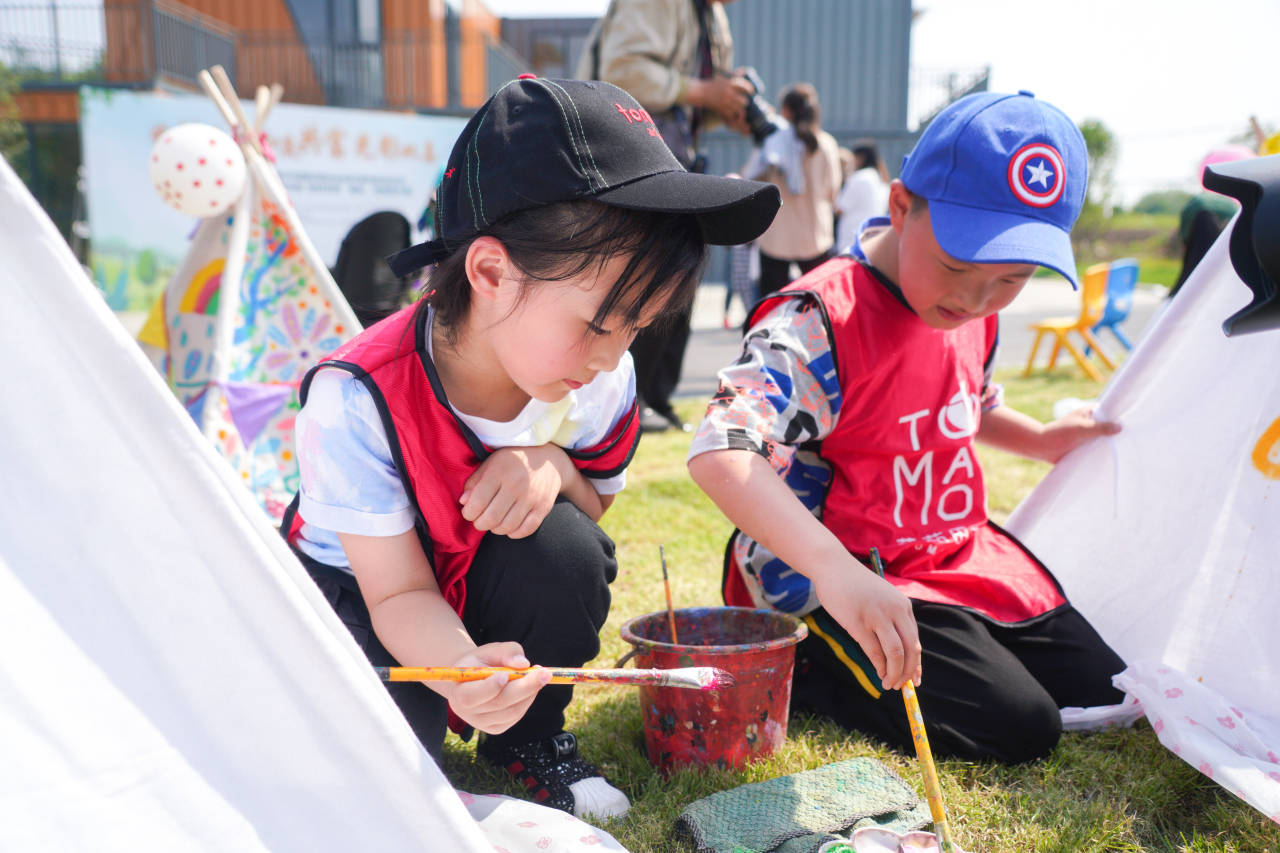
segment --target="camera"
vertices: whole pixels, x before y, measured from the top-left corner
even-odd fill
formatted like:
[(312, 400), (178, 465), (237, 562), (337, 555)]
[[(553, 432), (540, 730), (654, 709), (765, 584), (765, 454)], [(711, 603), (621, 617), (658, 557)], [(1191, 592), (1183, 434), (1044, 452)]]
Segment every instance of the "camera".
[(762, 94), (764, 84), (757, 71), (752, 67), (743, 68), (742, 76), (751, 86), (753, 90), (745, 109), (745, 119), (754, 142), (758, 146), (763, 140), (783, 126), (782, 122), (775, 114), (772, 107)]

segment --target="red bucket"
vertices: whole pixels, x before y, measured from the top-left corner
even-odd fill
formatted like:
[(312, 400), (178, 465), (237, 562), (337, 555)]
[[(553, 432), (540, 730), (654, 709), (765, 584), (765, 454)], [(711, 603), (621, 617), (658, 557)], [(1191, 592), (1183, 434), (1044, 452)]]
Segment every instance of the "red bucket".
[(636, 617), (621, 626), (621, 637), (635, 647), (636, 665), (641, 668), (717, 667), (732, 674), (736, 686), (715, 692), (670, 687), (639, 687), (647, 754), (651, 763), (665, 774), (677, 765), (739, 767), (751, 760), (771, 753), (785, 740), (794, 661), (794, 646), (807, 635), (807, 627), (793, 616), (772, 610), (732, 607), (682, 609), (674, 611), (678, 644), (672, 644), (667, 610)]

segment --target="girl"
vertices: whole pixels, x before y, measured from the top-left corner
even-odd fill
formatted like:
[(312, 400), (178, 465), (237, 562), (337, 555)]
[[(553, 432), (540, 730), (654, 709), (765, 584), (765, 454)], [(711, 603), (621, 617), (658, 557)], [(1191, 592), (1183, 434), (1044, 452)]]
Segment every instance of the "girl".
[[(638, 330), (690, 305), (708, 244), (749, 241), (766, 228), (780, 201), (771, 186), (686, 173), (653, 129), (652, 119), (624, 91), (600, 82), (537, 79), (529, 75), (503, 86), (467, 124), (452, 152), (438, 192), (435, 238), (390, 259), (399, 276), (431, 264), (427, 297), (367, 330), (308, 373), (296, 429), (302, 488), (285, 522), (291, 540), (319, 586), (375, 665), (579, 666), (596, 656), (616, 568), (612, 543), (596, 524), (621, 487), (639, 434), (634, 377), (627, 348)], [(547, 687), (549, 672), (509, 681), (501, 674), (480, 682), (388, 685), (391, 693), (428, 751), (439, 761), (445, 729), (486, 732), (476, 752), (516, 776), (538, 801), (583, 816), (624, 814), (629, 800), (577, 755), (576, 738), (562, 729), (571, 687)]]
[(887, 214), (890, 180), (887, 169), (874, 143), (868, 139), (855, 143), (852, 152), (852, 171), (845, 180), (835, 203), (837, 215), (835, 249), (836, 253), (848, 251), (852, 245), (858, 229), (866, 219)]
[(746, 178), (769, 180), (780, 187), (784, 204), (777, 218), (758, 242), (760, 257), (760, 296), (767, 296), (790, 282), (789, 267), (794, 262), (804, 274), (831, 257), (834, 244), (834, 204), (841, 185), (842, 172), (839, 160), (839, 146), (833, 137), (821, 129), (818, 96), (813, 86), (807, 83), (796, 83), (785, 90), (780, 101), (780, 112), (788, 125), (768, 136), (743, 169)]

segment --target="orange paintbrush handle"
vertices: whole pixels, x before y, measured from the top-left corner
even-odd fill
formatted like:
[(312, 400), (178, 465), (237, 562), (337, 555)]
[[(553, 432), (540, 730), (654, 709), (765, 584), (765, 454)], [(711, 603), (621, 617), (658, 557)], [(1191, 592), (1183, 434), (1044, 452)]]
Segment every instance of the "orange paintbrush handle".
[[(667, 687), (679, 687), (706, 690), (728, 689), (735, 684), (731, 673), (713, 667), (693, 667), (672, 669), (615, 669), (547, 668), (552, 674), (551, 683), (562, 684), (598, 683), (620, 685)], [(482, 680), (492, 675), (501, 673), (517, 679), (533, 672), (538, 668), (470, 667), (375, 667), (375, 671), (383, 681), (410, 681), (466, 682)]]
[(903, 685), (902, 692), (914, 745), (922, 768), (925, 793), (936, 833), (940, 841), (942, 853), (952, 853), (956, 848), (952, 839), (949, 824), (941, 795), (941, 788), (928, 740), (914, 684), (910, 679)]
[[(520, 678), (534, 671), (533, 667), (521, 669), (500, 667), (374, 667), (382, 680), (395, 682), (410, 681), (463, 682), (478, 681), (500, 673), (506, 674), (511, 678)], [(559, 681), (553, 676), (553, 683), (572, 683), (561, 676)]]

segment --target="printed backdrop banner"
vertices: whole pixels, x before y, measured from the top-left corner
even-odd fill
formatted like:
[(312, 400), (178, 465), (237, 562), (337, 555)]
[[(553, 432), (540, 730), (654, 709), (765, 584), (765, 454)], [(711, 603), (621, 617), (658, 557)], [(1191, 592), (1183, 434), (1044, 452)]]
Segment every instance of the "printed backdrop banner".
[[(330, 267), (335, 263), (340, 243), (352, 225), (373, 212), (388, 210), (402, 213), (414, 229), (465, 119), (282, 103), (272, 111), (266, 123), (267, 140), (276, 157), (276, 167), (312, 242)], [(149, 175), (149, 154), (155, 137), (168, 126), (199, 121), (225, 130), (225, 123), (208, 97), (83, 87), (81, 91), (81, 133), (93, 276), (114, 311), (147, 311), (184, 254), (195, 223), (167, 205), (153, 192)]]

